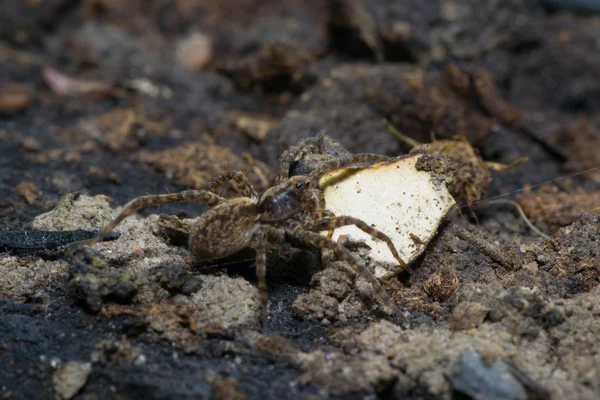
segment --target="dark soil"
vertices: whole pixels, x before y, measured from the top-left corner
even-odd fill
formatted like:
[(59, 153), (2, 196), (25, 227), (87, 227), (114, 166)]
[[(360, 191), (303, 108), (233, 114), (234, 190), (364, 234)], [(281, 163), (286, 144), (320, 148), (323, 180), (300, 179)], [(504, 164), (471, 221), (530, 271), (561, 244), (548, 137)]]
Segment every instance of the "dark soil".
[[(4, 0), (0, 17), (0, 394), (3, 399), (74, 398), (382, 398), (588, 398), (600, 398), (598, 351), (599, 332), (600, 224), (600, 168), (600, 18), (591, 1), (490, 1), (260, 0), (226, 1)], [(266, 330), (260, 333), (252, 253), (208, 265), (200, 265), (178, 240), (160, 227), (156, 212), (194, 219), (207, 208), (201, 204), (172, 204), (146, 210), (119, 226), (120, 237), (67, 258), (62, 249), (67, 240), (90, 232), (17, 236), (29, 230), (100, 230), (114, 215), (114, 209), (143, 194), (207, 188), (215, 175), (234, 169), (243, 170), (260, 192), (266, 190), (279, 171), (278, 159), (288, 147), (323, 130), (350, 152), (399, 156), (412, 148), (393, 131), (421, 143), (437, 141), (458, 172), (454, 195), (462, 208), (451, 211), (425, 253), (397, 278), (385, 283), (386, 289), (404, 310), (409, 326), (389, 315), (342, 265), (321, 270), (319, 252), (282, 247), (269, 253), (270, 316)], [(490, 203), (484, 199), (520, 190), (503, 198), (516, 201), (548, 238), (540, 238), (509, 204)], [(522, 157), (529, 161), (506, 171), (492, 171), (481, 161), (508, 164)], [(451, 150), (454, 136), (476, 149)], [(64, 378), (75, 381), (72, 394), (60, 390)], [(299, 310), (299, 299), (312, 299), (310, 310)], [(474, 389), (460, 379), (489, 382)], [(348, 154), (340, 146), (333, 155)], [(50, 217), (35, 217), (54, 209)]]

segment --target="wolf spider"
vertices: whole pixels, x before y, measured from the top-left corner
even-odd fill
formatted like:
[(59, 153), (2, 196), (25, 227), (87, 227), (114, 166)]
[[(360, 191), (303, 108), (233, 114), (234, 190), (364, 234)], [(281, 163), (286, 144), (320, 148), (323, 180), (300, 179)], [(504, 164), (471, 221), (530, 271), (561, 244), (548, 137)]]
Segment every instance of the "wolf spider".
[[(232, 171), (216, 178), (212, 183), (211, 190), (188, 190), (178, 193), (142, 196), (134, 199), (124, 206), (124, 210), (95, 238), (70, 244), (70, 248), (93, 244), (102, 240), (121, 222), (132, 213), (150, 206), (195, 200), (202, 201), (211, 207), (190, 227), (189, 248), (198, 260), (207, 261), (224, 258), (248, 247), (256, 249), (256, 270), (264, 328), (268, 309), (265, 277), (267, 246), (270, 241), (281, 242), (287, 239), (295, 243), (299, 242), (322, 249), (331, 249), (339, 259), (347, 262), (358, 274), (366, 279), (386, 304), (402, 317), (401, 312), (378, 281), (358, 260), (349, 250), (331, 239), (333, 229), (348, 225), (354, 225), (374, 237), (385, 242), (395, 258), (402, 267), (406, 265), (387, 235), (373, 228), (363, 221), (349, 216), (336, 216), (330, 211), (326, 210), (322, 191), (319, 187), (319, 177), (337, 168), (383, 160), (381, 156), (364, 154), (329, 162), (307, 175), (294, 176), (268, 189), (260, 197), (245, 175), (239, 171)], [(244, 197), (225, 199), (216, 193), (219, 186), (233, 180)], [(330, 232), (328, 238), (318, 233), (324, 231)]]

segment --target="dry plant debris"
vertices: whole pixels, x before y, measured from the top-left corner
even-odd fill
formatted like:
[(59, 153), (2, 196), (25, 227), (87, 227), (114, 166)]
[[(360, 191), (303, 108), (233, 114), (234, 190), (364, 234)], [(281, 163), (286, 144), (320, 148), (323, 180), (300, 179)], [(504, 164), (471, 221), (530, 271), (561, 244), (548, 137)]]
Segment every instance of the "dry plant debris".
[(568, 156), (566, 165), (569, 170), (573, 172), (578, 172), (590, 169), (595, 169), (586, 173), (585, 176), (597, 182), (600, 181), (600, 172), (597, 168), (600, 164), (600, 153), (598, 150), (600, 147), (600, 137), (597, 130), (592, 122), (588, 118), (580, 117), (579, 119), (567, 125), (566, 128), (557, 134), (554, 139), (565, 151)]
[(600, 191), (588, 192), (582, 189), (572, 192), (565, 192), (554, 186), (544, 186), (535, 191), (527, 190), (516, 195), (516, 199), (533, 223), (542, 227), (549, 232), (553, 232), (560, 228), (571, 224), (581, 217), (583, 213), (591, 211), (600, 206)]

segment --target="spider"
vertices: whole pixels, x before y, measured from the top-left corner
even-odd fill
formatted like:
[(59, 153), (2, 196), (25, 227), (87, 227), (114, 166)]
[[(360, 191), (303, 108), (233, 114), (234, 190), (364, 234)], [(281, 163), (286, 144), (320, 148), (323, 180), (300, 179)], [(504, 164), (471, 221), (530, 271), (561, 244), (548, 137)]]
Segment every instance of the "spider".
[[(380, 156), (363, 154), (328, 162), (308, 174), (295, 176), (273, 186), (259, 196), (247, 177), (241, 171), (232, 171), (216, 178), (212, 183), (211, 190), (188, 190), (176, 193), (140, 196), (127, 203), (121, 213), (95, 238), (69, 244), (70, 249), (96, 243), (104, 239), (117, 225), (134, 212), (150, 206), (195, 200), (202, 201), (211, 207), (190, 227), (189, 248), (199, 261), (209, 261), (224, 258), (248, 247), (256, 249), (256, 270), (262, 316), (262, 325), (264, 330), (268, 311), (268, 302), (265, 279), (267, 246), (269, 242), (282, 242), (287, 239), (293, 243), (300, 243), (322, 249), (331, 249), (339, 259), (347, 262), (358, 274), (366, 279), (384, 302), (402, 318), (401, 312), (375, 277), (358, 260), (349, 250), (331, 239), (331, 233), (334, 229), (348, 225), (354, 225), (374, 237), (385, 242), (402, 268), (406, 266), (389, 237), (361, 220), (348, 216), (336, 216), (325, 208), (322, 192), (318, 184), (321, 175), (338, 168), (382, 160)], [(233, 180), (243, 196), (229, 199), (218, 196), (217, 191), (219, 186)], [(330, 235), (326, 237), (318, 232), (328, 231)]]

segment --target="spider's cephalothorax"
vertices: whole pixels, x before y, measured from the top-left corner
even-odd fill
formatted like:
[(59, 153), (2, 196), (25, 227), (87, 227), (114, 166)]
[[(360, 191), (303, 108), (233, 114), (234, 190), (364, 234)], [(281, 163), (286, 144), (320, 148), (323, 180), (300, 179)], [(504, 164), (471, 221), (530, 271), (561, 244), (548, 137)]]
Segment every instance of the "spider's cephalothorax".
[[(318, 185), (319, 178), (325, 173), (339, 167), (365, 163), (371, 160), (379, 160), (380, 156), (360, 155), (330, 163), (314, 171), (308, 175), (294, 176), (268, 189), (259, 197), (254, 188), (244, 174), (238, 171), (233, 171), (216, 178), (210, 190), (189, 190), (178, 193), (142, 196), (130, 201), (118, 216), (96, 238), (71, 244), (71, 248), (99, 242), (124, 219), (140, 209), (154, 205), (195, 200), (200, 200), (211, 206), (191, 227), (189, 233), (189, 248), (199, 260), (213, 260), (223, 258), (249, 247), (256, 249), (256, 269), (264, 323), (267, 313), (267, 296), (265, 278), (268, 241), (289, 239), (319, 248), (332, 250), (338, 258), (349, 263), (355, 271), (369, 282), (388, 306), (400, 313), (376, 278), (344, 247), (318, 232), (331, 231), (342, 226), (352, 225), (385, 242), (400, 265), (405, 265), (390, 239), (383, 233), (371, 227), (361, 220), (348, 216), (336, 216), (325, 209), (322, 192)], [(219, 185), (231, 180), (235, 182), (243, 197), (226, 199), (216, 194)]]
[(304, 211), (306, 207), (314, 202), (314, 191), (311, 185), (311, 180), (309, 176), (296, 176), (283, 183), (270, 188), (263, 194), (258, 203), (258, 211), (261, 213), (260, 220), (266, 223), (273, 223), (287, 220)]

